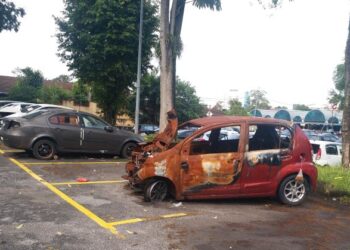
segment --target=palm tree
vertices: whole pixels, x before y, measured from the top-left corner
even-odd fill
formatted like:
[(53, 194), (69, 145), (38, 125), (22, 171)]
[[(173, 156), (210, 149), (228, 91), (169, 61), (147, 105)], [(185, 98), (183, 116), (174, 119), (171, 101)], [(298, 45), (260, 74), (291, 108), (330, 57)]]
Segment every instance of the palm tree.
[(342, 147), (343, 151), (342, 160), (343, 166), (346, 168), (350, 168), (350, 19), (349, 21), (348, 36), (346, 45), (345, 58), (345, 97), (343, 113), (342, 130), (342, 142), (343, 146)]
[[(183, 0), (173, 0), (170, 9), (170, 0), (161, 0), (160, 5), (160, 47), (161, 51), (160, 62), (160, 94), (161, 98), (160, 103), (160, 127), (162, 131), (165, 128), (167, 121), (166, 113), (170, 110), (174, 108), (175, 98), (176, 66), (176, 57), (181, 50), (181, 39), (180, 37), (186, 3), (189, 1)], [(190, 1), (193, 5), (199, 8), (209, 8), (213, 10), (221, 10), (221, 0), (194, 0)]]

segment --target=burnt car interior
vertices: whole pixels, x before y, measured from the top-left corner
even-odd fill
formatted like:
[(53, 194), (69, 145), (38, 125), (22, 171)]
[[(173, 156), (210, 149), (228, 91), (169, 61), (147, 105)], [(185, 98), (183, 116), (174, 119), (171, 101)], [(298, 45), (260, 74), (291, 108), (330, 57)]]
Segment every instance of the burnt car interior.
[(292, 132), (287, 128), (282, 126), (278, 126), (266, 124), (260, 124), (256, 125), (250, 125), (249, 130), (252, 136), (249, 140), (249, 151), (263, 150), (278, 149), (286, 149), (290, 148), (292, 139)]
[[(238, 152), (239, 138), (239, 134), (233, 138), (227, 133), (226, 128), (215, 128), (208, 132), (206, 132), (198, 136), (192, 141), (190, 153), (191, 155), (206, 154), (225, 153)], [(234, 126), (237, 128), (239, 132), (239, 126)]]

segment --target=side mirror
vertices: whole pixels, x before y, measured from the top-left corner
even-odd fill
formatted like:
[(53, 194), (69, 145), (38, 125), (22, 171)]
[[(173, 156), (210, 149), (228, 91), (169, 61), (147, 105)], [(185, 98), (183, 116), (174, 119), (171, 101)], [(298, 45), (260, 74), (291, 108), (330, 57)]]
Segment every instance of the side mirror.
[(108, 132), (113, 132), (114, 130), (112, 126), (105, 126), (104, 129)]

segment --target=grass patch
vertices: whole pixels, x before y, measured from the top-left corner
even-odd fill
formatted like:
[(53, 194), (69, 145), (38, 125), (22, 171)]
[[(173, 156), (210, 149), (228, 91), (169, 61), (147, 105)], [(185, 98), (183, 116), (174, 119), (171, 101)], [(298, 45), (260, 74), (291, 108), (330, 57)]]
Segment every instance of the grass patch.
[(332, 196), (341, 197), (345, 200), (350, 200), (350, 169), (345, 169), (341, 167), (325, 167), (317, 166), (318, 172), (318, 181), (319, 191), (328, 195)]

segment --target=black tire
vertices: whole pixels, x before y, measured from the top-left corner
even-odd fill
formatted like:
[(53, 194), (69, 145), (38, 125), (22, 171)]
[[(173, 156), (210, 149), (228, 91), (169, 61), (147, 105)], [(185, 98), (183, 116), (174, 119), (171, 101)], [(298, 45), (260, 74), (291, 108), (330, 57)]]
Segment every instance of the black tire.
[(134, 142), (129, 142), (125, 144), (122, 149), (121, 153), (121, 157), (124, 158), (130, 158), (131, 156), (132, 151), (137, 147), (137, 144)]
[(167, 197), (168, 193), (169, 187), (167, 182), (162, 180), (155, 180), (148, 182), (144, 189), (144, 200), (148, 202), (157, 202), (162, 201)]
[(36, 142), (33, 147), (33, 154), (35, 158), (42, 160), (48, 160), (53, 158), (56, 153), (56, 147), (55, 143), (49, 140), (43, 139)]
[(287, 177), (281, 182), (278, 192), (278, 196), (281, 202), (288, 205), (293, 206), (299, 205), (303, 203), (307, 196), (309, 192), (309, 184), (306, 178), (304, 176), (304, 181), (300, 183), (297, 183), (295, 179), (297, 175), (291, 175)]

